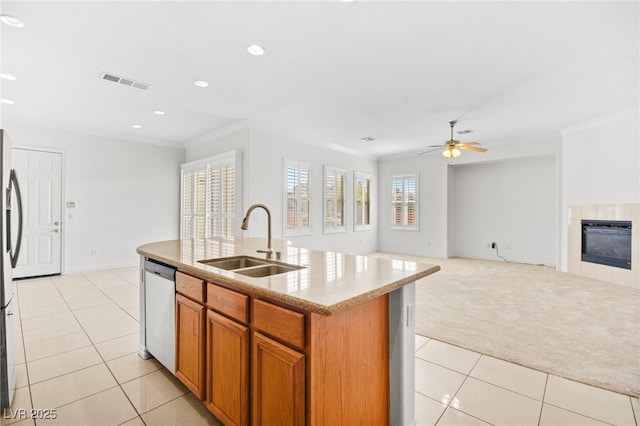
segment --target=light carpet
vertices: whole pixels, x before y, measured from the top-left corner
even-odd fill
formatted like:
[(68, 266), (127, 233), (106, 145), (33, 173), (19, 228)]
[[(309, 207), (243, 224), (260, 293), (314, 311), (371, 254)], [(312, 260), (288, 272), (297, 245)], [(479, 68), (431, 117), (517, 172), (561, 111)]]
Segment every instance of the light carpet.
[(560, 272), (551, 267), (483, 260), (455, 258), (443, 259), (377, 253), (373, 256), (405, 259), (440, 265), (441, 271), (418, 281), (416, 287), (416, 332), (422, 335), (558, 376), (636, 397), (640, 394), (640, 291), (637, 289)]

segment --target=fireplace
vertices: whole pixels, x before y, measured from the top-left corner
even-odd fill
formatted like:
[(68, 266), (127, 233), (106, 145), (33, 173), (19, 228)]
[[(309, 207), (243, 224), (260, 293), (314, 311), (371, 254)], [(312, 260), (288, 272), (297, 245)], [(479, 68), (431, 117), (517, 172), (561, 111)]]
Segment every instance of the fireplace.
[(582, 220), (582, 261), (611, 266), (631, 270), (631, 241), (632, 236), (631, 225), (631, 221), (585, 220)]

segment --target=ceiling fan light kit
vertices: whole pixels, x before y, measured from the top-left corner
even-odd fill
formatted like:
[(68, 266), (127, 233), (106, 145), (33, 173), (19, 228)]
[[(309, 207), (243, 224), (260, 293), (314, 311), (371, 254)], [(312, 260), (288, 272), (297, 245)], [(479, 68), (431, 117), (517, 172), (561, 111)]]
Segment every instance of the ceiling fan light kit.
[(461, 153), (461, 151), (453, 147), (449, 147), (443, 151), (442, 154), (444, 157), (449, 158), (454, 158), (458, 157)]

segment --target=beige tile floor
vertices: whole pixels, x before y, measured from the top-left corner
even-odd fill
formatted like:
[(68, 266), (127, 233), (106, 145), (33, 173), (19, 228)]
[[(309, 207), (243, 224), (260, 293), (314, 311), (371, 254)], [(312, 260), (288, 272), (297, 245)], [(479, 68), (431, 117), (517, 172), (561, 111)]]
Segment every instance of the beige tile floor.
[[(15, 323), (17, 334), (17, 389), (11, 409), (4, 412), (0, 424), (27, 425), (42, 424), (83, 425), (217, 425), (216, 420), (185, 387), (154, 360), (143, 360), (137, 356), (139, 304), (137, 267), (122, 269), (27, 280), (17, 282), (18, 313), (20, 320)], [(419, 425), (622, 425), (638, 425), (640, 406), (637, 399), (577, 383), (424, 337), (416, 335), (416, 417)], [(37, 418), (55, 415), (55, 419), (29, 418), (32, 408)]]

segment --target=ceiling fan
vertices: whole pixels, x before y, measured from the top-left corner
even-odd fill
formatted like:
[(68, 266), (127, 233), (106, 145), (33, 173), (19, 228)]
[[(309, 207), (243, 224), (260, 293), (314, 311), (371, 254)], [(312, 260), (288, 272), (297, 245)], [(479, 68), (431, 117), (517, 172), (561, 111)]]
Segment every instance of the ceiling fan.
[[(461, 154), (461, 150), (466, 150), (478, 152), (486, 152), (487, 149), (479, 146), (481, 145), (477, 142), (468, 142), (462, 143), (458, 140), (453, 140), (453, 129), (457, 121), (449, 121), (449, 123), (451, 130), (451, 135), (450, 139), (441, 145), (433, 145), (429, 148), (444, 148), (442, 155), (447, 158), (453, 158), (457, 157)], [(425, 151), (419, 155), (434, 151)]]

